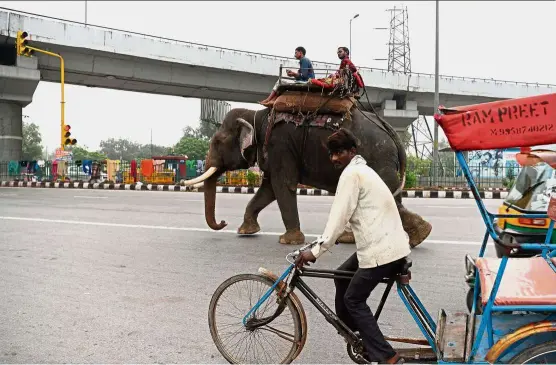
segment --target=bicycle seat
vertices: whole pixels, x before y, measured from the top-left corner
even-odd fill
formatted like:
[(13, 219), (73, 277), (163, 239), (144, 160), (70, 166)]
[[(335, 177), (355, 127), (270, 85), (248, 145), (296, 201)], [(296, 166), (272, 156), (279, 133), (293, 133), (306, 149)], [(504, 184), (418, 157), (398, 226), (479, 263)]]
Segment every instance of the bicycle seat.
[(407, 285), (411, 279), (411, 273), (410, 269), (412, 266), (412, 260), (408, 257), (403, 257), (405, 258), (401, 259), (402, 263), (399, 275), (397, 279), (399, 283), (403, 285)]

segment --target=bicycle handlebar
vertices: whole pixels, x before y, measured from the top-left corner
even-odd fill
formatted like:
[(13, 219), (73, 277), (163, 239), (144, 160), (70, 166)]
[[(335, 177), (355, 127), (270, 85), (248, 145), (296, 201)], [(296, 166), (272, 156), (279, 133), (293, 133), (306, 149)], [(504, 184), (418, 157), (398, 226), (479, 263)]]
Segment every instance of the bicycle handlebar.
[[(286, 259), (289, 263), (294, 264), (294, 262), (290, 261), (289, 258), (291, 257), (295, 258), (292, 260), (295, 261), (295, 259), (301, 252), (307, 250), (305, 249), (311, 248), (315, 245), (317, 244), (321, 244), (325, 241), (321, 238), (317, 238), (317, 239), (303, 246), (296, 250), (291, 252), (286, 255)], [(340, 242), (336, 241), (336, 245)]]

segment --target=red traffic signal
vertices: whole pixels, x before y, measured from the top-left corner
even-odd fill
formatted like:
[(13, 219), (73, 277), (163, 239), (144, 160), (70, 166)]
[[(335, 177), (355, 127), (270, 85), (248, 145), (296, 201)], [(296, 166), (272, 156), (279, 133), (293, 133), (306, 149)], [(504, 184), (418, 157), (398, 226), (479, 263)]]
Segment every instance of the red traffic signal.
[(77, 140), (73, 138), (69, 138), (71, 135), (71, 131), (70, 133), (71, 127), (70, 125), (64, 125), (63, 128), (63, 144), (66, 145), (75, 145), (77, 142)]
[(27, 48), (28, 46), (28, 41), (26, 38), (28, 37), (28, 33), (25, 31), (19, 31), (17, 32), (16, 45), (16, 50), (18, 55), (26, 56), (30, 57), (33, 53), (34, 55), (34, 50)]

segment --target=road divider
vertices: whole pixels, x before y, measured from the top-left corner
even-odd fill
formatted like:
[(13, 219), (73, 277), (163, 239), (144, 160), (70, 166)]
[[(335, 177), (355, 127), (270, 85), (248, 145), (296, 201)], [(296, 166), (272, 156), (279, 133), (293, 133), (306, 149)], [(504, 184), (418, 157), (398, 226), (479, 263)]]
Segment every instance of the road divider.
[[(0, 187), (9, 188), (13, 187), (42, 188), (90, 189), (111, 190), (157, 191), (180, 192), (203, 192), (203, 188), (188, 187), (179, 185), (146, 184), (100, 183), (74, 182), (34, 182), (12, 181), (1, 181)], [(467, 189), (458, 190), (454, 189), (416, 189), (414, 190), (405, 190), (401, 193), (403, 198), (440, 198), (469, 199), (473, 198), (472, 192)], [(259, 187), (226, 187), (218, 186), (216, 192), (221, 193), (250, 194), (254, 194), (258, 191)], [(482, 199), (505, 199), (509, 192), (497, 189), (483, 190), (479, 192)], [(297, 188), (297, 195), (327, 196), (332, 194), (325, 190), (305, 188)]]

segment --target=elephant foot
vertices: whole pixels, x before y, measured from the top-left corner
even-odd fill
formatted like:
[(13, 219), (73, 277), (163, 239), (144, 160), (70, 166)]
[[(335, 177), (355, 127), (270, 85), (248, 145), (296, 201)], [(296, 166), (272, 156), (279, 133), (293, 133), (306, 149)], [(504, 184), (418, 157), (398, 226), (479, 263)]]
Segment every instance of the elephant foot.
[(344, 231), (344, 233), (338, 238), (337, 242), (342, 243), (350, 244), (354, 244), (355, 243), (355, 239), (353, 234), (352, 232)]
[(412, 248), (416, 247), (417, 246), (425, 240), (429, 235), (432, 230), (432, 226), (430, 223), (423, 220), (422, 224), (418, 227), (412, 231), (408, 232), (409, 238), (409, 243)]
[(432, 226), (429, 222), (425, 221), (422, 217), (416, 214), (411, 212), (404, 208), (399, 210), (404, 230), (406, 231), (409, 237), (409, 243), (412, 248), (416, 247), (426, 239), (429, 235), (432, 230)]
[(283, 244), (294, 245), (304, 244), (305, 242), (305, 237), (303, 233), (298, 229), (291, 229), (293, 230), (288, 230), (285, 234), (281, 235), (279, 239), (279, 243)]
[(260, 227), (256, 220), (252, 219), (245, 219), (243, 223), (238, 229), (237, 233), (240, 234), (252, 234), (256, 233), (260, 231)]

